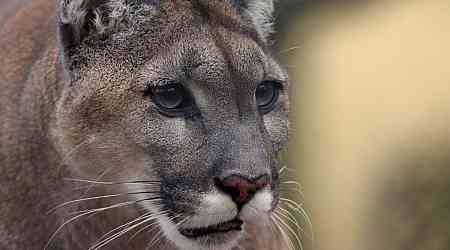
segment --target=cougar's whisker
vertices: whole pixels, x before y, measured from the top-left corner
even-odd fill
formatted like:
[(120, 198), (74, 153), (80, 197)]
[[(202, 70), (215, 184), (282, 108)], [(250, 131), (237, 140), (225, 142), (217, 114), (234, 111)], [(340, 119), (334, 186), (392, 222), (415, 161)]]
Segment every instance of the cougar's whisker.
[[(158, 224), (158, 221), (156, 221), (144, 227), (135, 233), (128, 241), (129, 242), (136, 237), (137, 237), (137, 235), (145, 231), (150, 228), (156, 224)], [(171, 218), (169, 218), (169, 220), (173, 220), (179, 217), (181, 217), (181, 214), (177, 214), (179, 215), (176, 215)], [(158, 216), (165, 215), (169, 212), (167, 211), (163, 212)], [(157, 219), (157, 218), (158, 217), (154, 218)], [(180, 222), (182, 222), (181, 220)]]
[[(177, 223), (176, 224), (175, 226), (178, 228), (188, 220), (192, 218), (192, 216), (186, 216), (186, 217), (182, 219)], [(174, 217), (172, 220), (176, 218), (181, 217), (181, 215), (180, 213), (178, 217)]]
[(274, 220), (270, 217), (272, 216), (269, 216), (269, 220), (265, 222), (265, 226), (269, 226), (267, 227), (271, 230), (270, 231), (273, 235), (277, 235), (278, 237), (279, 232), (276, 231), (280, 231), (275, 228), (273, 227), (277, 227), (273, 224), (275, 223), (271, 220)]
[(103, 240), (97, 243), (88, 249), (89, 250), (97, 250), (108, 244), (114, 240), (127, 233), (139, 226), (148, 222), (156, 218), (159, 215), (150, 215), (142, 221), (137, 223), (122, 230)]
[[(285, 218), (287, 221), (288, 222), (284, 222), (285, 226), (290, 228), (289, 230), (293, 235), (296, 239), (299, 245), (301, 245), (301, 248), (303, 248), (303, 243), (301, 239), (303, 239), (301, 232), (306, 233), (296, 220), (295, 218), (291, 218), (289, 215), (285, 214), (284, 214), (281, 210), (276, 213), (280, 216), (281, 216), (279, 219), (284, 221), (281, 217)], [(291, 227), (289, 223), (290, 223), (296, 226), (299, 230), (300, 231), (293, 230), (295, 229)]]
[(291, 223), (295, 225), (302, 233), (306, 234), (305, 230), (301, 227), (300, 223), (298, 222), (296, 217), (288, 210), (281, 207), (278, 207), (279, 211), (279, 215), (280, 215), (287, 219), (289, 223)]
[(123, 196), (127, 195), (142, 194), (150, 194), (155, 193), (157, 192), (147, 191), (141, 191), (139, 192), (134, 192), (126, 193), (114, 194), (106, 195), (91, 197), (84, 198), (68, 201), (58, 205), (47, 212), (47, 214), (50, 214), (63, 207), (73, 204), (81, 202), (86, 201), (101, 199), (111, 198)]
[(117, 231), (121, 230), (121, 229), (126, 227), (134, 223), (145, 219), (153, 213), (149, 212), (138, 217), (123, 224), (111, 230), (102, 236), (96, 241), (99, 242), (105, 239)]
[(271, 217), (270, 217), (273, 224), (277, 230), (281, 235), (281, 236), (284, 240), (290, 250), (295, 250), (291, 239), (287, 234), (284, 229), (280, 224), (276, 218), (275, 219), (274, 214), (272, 214)]
[(149, 180), (145, 181), (138, 181), (118, 182), (111, 182), (99, 181), (82, 179), (72, 178), (65, 178), (63, 179), (67, 181), (80, 182), (89, 183), (93, 184), (104, 185), (147, 185), (151, 186), (156, 184), (160, 184), (160, 181), (153, 181)]
[[(153, 222), (148, 225), (147, 225), (139, 230), (131, 236), (128, 240), (128, 242), (130, 242), (135, 238), (141, 233), (152, 227), (158, 223), (158, 221), (155, 221)], [(156, 217), (155, 220), (157, 219)]]
[[(95, 180), (95, 181), (99, 181), (110, 171), (114, 168), (117, 167), (115, 164), (111, 166), (106, 169), (101, 173), (98, 176)], [(86, 195), (91, 189), (95, 187), (95, 184), (92, 183), (84, 192), (84, 195)]]
[[(163, 237), (162, 236), (164, 232), (160, 229), (161, 228), (155, 227), (159, 229), (159, 230), (152, 239), (147, 245), (148, 250), (149, 249), (155, 244), (156, 244), (161, 241)], [(176, 223), (176, 226), (177, 228), (183, 223), (190, 218), (191, 218), (191, 216), (187, 216), (187, 217), (183, 219), (178, 223)], [(171, 217), (173, 218), (169, 218), (169, 221), (171, 221), (177, 217)], [(154, 230), (156, 228), (154, 228), (150, 230), (150, 232)]]
[(64, 166), (70, 158), (71, 157), (76, 153), (83, 147), (90, 144), (96, 140), (97, 138), (94, 136), (89, 136), (89, 137), (83, 140), (72, 148), (71, 150), (64, 155), (62, 156), (61, 161), (57, 168), (57, 170), (60, 174), (62, 166)]
[[(86, 184), (88, 185), (81, 186), (74, 188), (70, 189), (70, 191), (81, 191), (84, 189), (102, 188), (104, 189), (109, 188), (113, 188), (115, 187), (114, 184), (101, 184), (95, 185)], [(145, 185), (141, 185), (145, 187), (139, 187), (139, 185), (138, 184), (134, 185), (136, 184), (130, 185), (134, 188), (136, 188), (136, 192), (140, 190), (137, 188), (144, 188), (149, 189), (149, 190), (154, 188), (156, 190), (154, 191), (159, 191), (159, 187), (158, 184), (154, 183), (155, 186)], [(86, 194), (88, 192), (83, 192), (83, 194)], [(131, 189), (131, 187), (128, 188)], [(125, 185), (124, 183), (123, 185)]]
[(286, 166), (284, 166), (280, 168), (279, 173), (280, 175), (284, 173), (284, 171), (289, 167)]
[(48, 249), (48, 248), (53, 240), (60, 231), (67, 225), (84, 216), (86, 216), (90, 214), (96, 213), (109, 210), (114, 208), (121, 207), (129, 205), (134, 204), (137, 202), (135, 201), (129, 201), (131, 202), (126, 202), (113, 205), (97, 209), (91, 209), (82, 211), (78, 211), (82, 213), (71, 218), (58, 227), (54, 233), (52, 234), (44, 248), (44, 250)]
[[(163, 231), (162, 230), (158, 228), (159, 230), (152, 239), (149, 243), (148, 245), (147, 243), (147, 248), (149, 248), (153, 246), (155, 244), (161, 240), (163, 233)], [(153, 230), (154, 229), (150, 230), (153, 231)]]
[(299, 49), (302, 48), (302, 45), (295, 45), (297, 46), (293, 46), (289, 48), (279, 51), (279, 53), (280, 55), (288, 53)]
[[(90, 248), (94, 249), (98, 249), (106, 245), (137, 227), (150, 221), (152, 221), (156, 219), (160, 216), (165, 214), (166, 212), (155, 213), (149, 212), (131, 221), (112, 230), (100, 238), (95, 245)], [(128, 242), (138, 234), (136, 232), (130, 240), (129, 238)], [(153, 226), (154, 222), (150, 224)], [(119, 231), (117, 233), (113, 233), (117, 231)], [(130, 225), (134, 225), (132, 226), (130, 228)], [(142, 230), (142, 229), (138, 231), (138, 232)]]
[(275, 218), (278, 218), (279, 222), (286, 228), (295, 239), (297, 243), (300, 248), (300, 250), (303, 250), (303, 244), (297, 232), (287, 223), (281, 218), (279, 213), (277, 212), (274, 213)]
[(299, 192), (302, 193), (303, 196), (303, 188), (301, 184), (299, 182), (295, 181), (283, 181), (279, 184), (286, 185), (294, 185)]
[(108, 209), (111, 209), (120, 207), (127, 206), (139, 203), (145, 201), (158, 201), (162, 200), (158, 197), (152, 197), (154, 198), (149, 198), (141, 199), (133, 201), (129, 201), (116, 204), (109, 206), (93, 209), (88, 209), (76, 211), (74, 211), (67, 214), (71, 215), (88, 212), (90, 211), (94, 211), (98, 210), (100, 212), (104, 211)]
[(309, 228), (310, 231), (313, 232), (313, 227), (312, 222), (308, 214), (304, 208), (298, 203), (290, 199), (284, 198), (280, 198), (281, 201), (287, 205), (287, 206), (295, 211), (304, 218)]
[(304, 198), (304, 194), (299, 190), (298, 189), (290, 188), (282, 187), (281, 185), (280, 190), (280, 191), (284, 193), (285, 192), (291, 192), (298, 193), (300, 197), (301, 198), (303, 199)]

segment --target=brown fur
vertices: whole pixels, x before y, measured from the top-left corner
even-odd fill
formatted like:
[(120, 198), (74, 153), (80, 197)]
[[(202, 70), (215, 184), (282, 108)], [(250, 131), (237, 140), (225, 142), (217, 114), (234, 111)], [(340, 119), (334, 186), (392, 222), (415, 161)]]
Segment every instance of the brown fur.
[[(278, 154), (287, 142), (287, 94), (282, 95), (280, 103), (275, 110), (264, 118), (258, 115), (250, 102), (237, 102), (248, 98), (248, 89), (252, 89), (266, 76), (286, 81), (286, 76), (267, 50), (264, 34), (257, 30), (249, 17), (227, 1), (136, 1), (159, 5), (131, 13), (111, 26), (119, 16), (107, 10), (88, 13), (85, 20), (74, 25), (73, 19), (61, 17), (54, 1), (45, 0), (0, 1), (0, 117), (1, 121), (0, 142), (0, 249), (42, 249), (69, 212), (123, 202), (120, 198), (77, 205), (50, 214), (46, 213), (61, 202), (86, 197), (76, 188), (83, 185), (63, 180), (68, 177), (94, 180), (100, 176), (102, 181), (156, 180), (179, 186), (179, 190), (172, 192), (176, 210), (187, 211), (196, 201), (196, 194), (211, 189), (210, 171), (217, 171), (211, 165), (222, 164), (221, 168), (252, 174), (269, 171), (274, 179), (273, 189), (277, 194)], [(202, 102), (208, 102), (208, 107), (199, 105), (202, 112), (202, 122), (186, 120), (182, 130), (178, 124), (180, 119), (169, 119), (160, 115), (142, 94), (147, 83), (158, 76), (175, 77), (180, 66), (201, 65), (190, 69), (193, 79), (203, 84), (196, 87), (203, 90)], [(49, 249), (86, 249), (105, 233), (142, 213), (142, 208), (135, 204), (128, 207), (81, 219), (64, 227), (51, 242)], [(242, 246), (246, 249), (284, 249), (281, 236), (267, 228), (250, 224)], [(142, 234), (131, 242), (121, 238), (108, 245), (106, 249), (144, 249), (157, 230)], [(89, 196), (125, 192), (121, 187), (94, 187), (89, 191)], [(175, 248), (169, 241), (162, 239), (152, 249)], [(238, 151), (228, 146), (238, 142)], [(164, 190), (170, 187), (162, 185), (160, 189)]]

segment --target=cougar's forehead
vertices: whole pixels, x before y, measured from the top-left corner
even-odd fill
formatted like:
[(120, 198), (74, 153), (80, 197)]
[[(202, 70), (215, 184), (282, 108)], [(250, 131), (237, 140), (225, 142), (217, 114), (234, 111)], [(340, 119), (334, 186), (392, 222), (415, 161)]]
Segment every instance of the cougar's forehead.
[[(159, 21), (144, 24), (144, 34), (138, 39), (143, 39), (142, 43), (147, 43), (150, 50), (149, 63), (155, 73), (166, 73), (171, 72), (176, 73), (182, 70), (191, 72), (192, 68), (196, 68), (194, 77), (199, 77), (195, 79), (210, 84), (214, 82), (219, 83), (225, 79), (243, 82), (252, 82), (260, 80), (268, 73), (269, 69), (275, 74), (282, 75), (283, 71), (273, 67), (276, 63), (267, 53), (267, 49), (256, 32), (249, 19), (242, 15), (241, 10), (235, 6), (236, 1), (231, 0), (225, 1), (216, 1), (202, 0), (200, 1), (175, 1), (165, 2), (163, 5), (166, 10), (158, 17)], [(146, 35), (146, 28), (159, 31), (158, 39)]]
[(235, 87), (256, 87), (254, 86), (243, 86), (243, 84), (255, 84), (255, 82), (261, 81), (269, 72), (269, 59), (261, 48), (252, 40), (221, 28), (221, 33), (212, 36), (207, 29), (203, 29), (194, 35), (187, 35), (149, 60), (144, 68), (142, 77), (146, 78), (150, 81), (160, 78), (189, 78), (197, 83), (201, 85), (208, 85), (209, 88), (230, 88), (232, 84)]

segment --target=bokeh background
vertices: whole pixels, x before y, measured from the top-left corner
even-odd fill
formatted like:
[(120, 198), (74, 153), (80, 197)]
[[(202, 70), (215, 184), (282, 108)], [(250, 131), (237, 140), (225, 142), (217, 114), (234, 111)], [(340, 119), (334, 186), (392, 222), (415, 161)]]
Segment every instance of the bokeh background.
[(450, 0), (324, 1), (278, 0), (277, 31), (274, 44), (275, 52), (290, 73), (292, 84), (292, 138), (287, 160), (291, 177), (295, 176), (302, 183), (305, 198), (293, 197), (302, 201), (309, 212), (314, 226), (314, 250), (450, 250)]

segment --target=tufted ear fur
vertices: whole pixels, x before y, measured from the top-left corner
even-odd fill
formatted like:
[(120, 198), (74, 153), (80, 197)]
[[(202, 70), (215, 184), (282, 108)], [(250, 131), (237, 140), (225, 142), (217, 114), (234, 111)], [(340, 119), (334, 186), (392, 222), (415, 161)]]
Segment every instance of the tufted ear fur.
[(59, 29), (62, 41), (65, 47), (75, 46), (80, 44), (85, 37), (91, 34), (103, 34), (118, 26), (128, 10), (128, 6), (126, 5), (124, 0), (60, 0), (59, 19)]
[(274, 0), (238, 0), (243, 6), (255, 25), (256, 29), (261, 36), (265, 39), (273, 33), (273, 14), (275, 9), (274, 4)]
[[(101, 44), (101, 40), (119, 31), (132, 31), (129, 26), (134, 24), (133, 20), (139, 20), (140, 15), (146, 16), (155, 9), (154, 7), (160, 4), (160, 0), (59, 0), (58, 25), (59, 41), (63, 56), (65, 65), (69, 70), (74, 70), (74, 65), (80, 48), (94, 44)], [(90, 45), (83, 44), (84, 40), (89, 40), (94, 43), (89, 43)]]
[(61, 47), (65, 66), (70, 69), (72, 69), (73, 63), (73, 57), (84, 40), (89, 37), (100, 37), (101, 35), (105, 35), (117, 28), (128, 11), (128, 7), (125, 3), (125, 0), (60, 0), (58, 18), (58, 28), (60, 47)]

